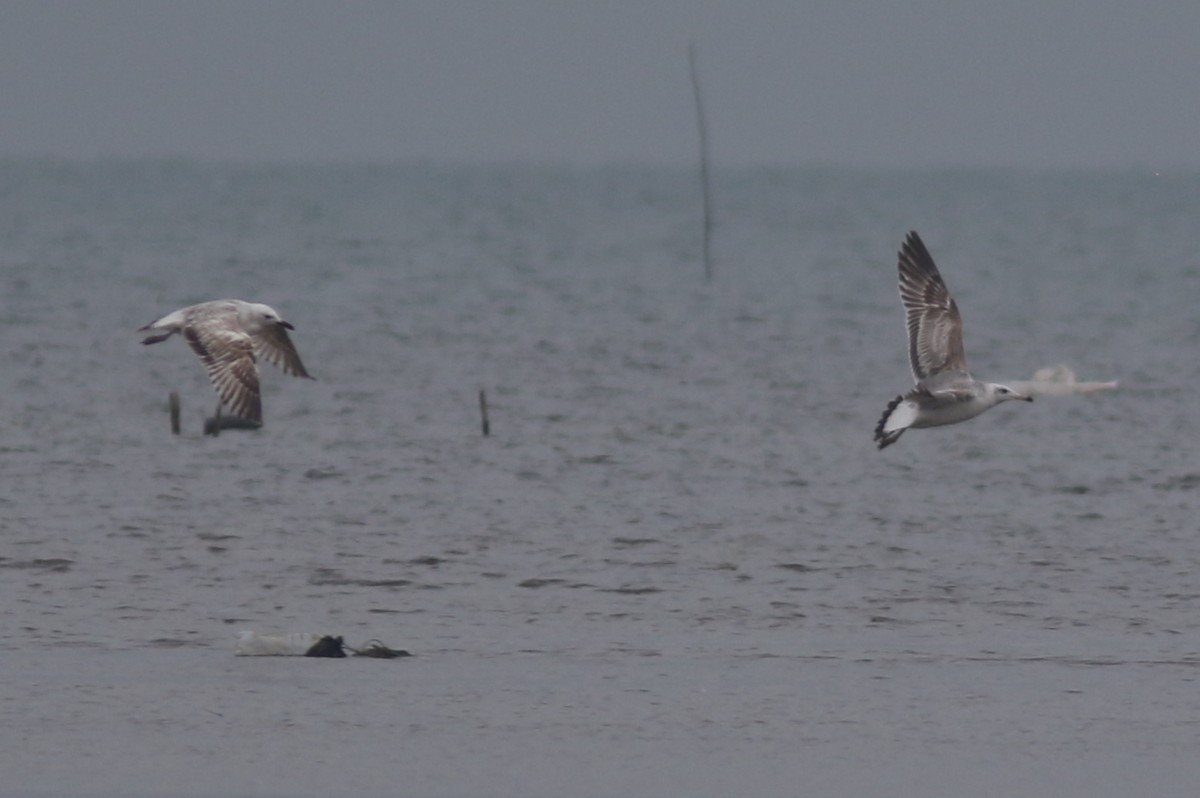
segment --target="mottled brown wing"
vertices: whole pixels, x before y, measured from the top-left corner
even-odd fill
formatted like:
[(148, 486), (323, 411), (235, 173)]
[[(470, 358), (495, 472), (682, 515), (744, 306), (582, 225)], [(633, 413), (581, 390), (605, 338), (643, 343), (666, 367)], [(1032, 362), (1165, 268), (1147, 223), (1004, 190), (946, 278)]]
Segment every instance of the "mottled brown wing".
[(277, 324), (273, 324), (262, 328), (254, 338), (255, 350), (260, 357), (283, 370), (285, 374), (312, 379), (306, 370), (284, 326)]
[(184, 336), (192, 350), (200, 357), (221, 400), (234, 415), (262, 424), (262, 413), (259, 377), (251, 337), (242, 332), (225, 329), (217, 324), (200, 324), (185, 328)]
[(946, 370), (968, 370), (962, 340), (962, 321), (955, 302), (951, 296), (932, 258), (917, 233), (913, 231), (909, 233), (899, 252), (898, 268), (899, 278), (899, 293), (906, 310), (910, 364), (916, 382)]

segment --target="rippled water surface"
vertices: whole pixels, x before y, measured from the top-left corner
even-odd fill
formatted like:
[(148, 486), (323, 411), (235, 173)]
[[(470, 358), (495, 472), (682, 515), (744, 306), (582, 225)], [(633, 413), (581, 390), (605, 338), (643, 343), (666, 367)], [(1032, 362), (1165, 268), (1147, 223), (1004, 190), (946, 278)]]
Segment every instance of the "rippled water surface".
[[(0, 627), (7, 641), (0, 695), (2, 792), (59, 794), (766, 795), (1190, 795), (1200, 774), (1198, 492), (1195, 385), (1200, 379), (1200, 177), (1122, 173), (747, 171), (718, 173), (715, 280), (704, 283), (694, 175), (673, 170), (404, 167), (254, 167), (174, 163), (0, 163)], [(871, 429), (887, 401), (910, 384), (893, 254), (911, 228), (921, 231), (965, 315), (967, 355), (980, 378), (1026, 378), (1043, 365), (1068, 364), (1084, 379), (1120, 379), (1118, 392), (1007, 404), (962, 426), (912, 431), (883, 453), (873, 449)], [(264, 430), (203, 437), (200, 427), (216, 403), (200, 364), (181, 341), (142, 348), (135, 328), (177, 307), (226, 295), (268, 302), (296, 326), (293, 338), (316, 383), (264, 368)], [(336, 633), (355, 646), (373, 637), (416, 654), (398, 661), (234, 658), (240, 630)], [(169, 434), (168, 392), (181, 393), (185, 434)], [(479, 390), (487, 394), (492, 435), (480, 434)]]

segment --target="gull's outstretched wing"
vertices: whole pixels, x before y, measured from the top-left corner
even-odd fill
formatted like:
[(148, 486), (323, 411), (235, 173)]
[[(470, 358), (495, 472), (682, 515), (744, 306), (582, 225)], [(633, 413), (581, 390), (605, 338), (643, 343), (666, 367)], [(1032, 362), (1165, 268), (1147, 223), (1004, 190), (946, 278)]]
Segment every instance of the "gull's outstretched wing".
[(221, 400), (236, 415), (261, 424), (262, 412), (259, 378), (253, 344), (250, 336), (243, 332), (229, 328), (218, 315), (197, 321), (185, 327), (183, 334), (190, 347), (200, 357)]
[(917, 233), (913, 230), (908, 236), (900, 249), (898, 263), (899, 293), (906, 310), (906, 321), (909, 338), (909, 356), (914, 379), (918, 382), (932, 375), (949, 370), (967, 370), (962, 338), (962, 321), (955, 302), (948, 291), (932, 258)]
[(312, 379), (304, 367), (283, 323), (268, 325), (259, 330), (253, 338), (253, 345), (258, 356), (280, 368), (287, 374)]

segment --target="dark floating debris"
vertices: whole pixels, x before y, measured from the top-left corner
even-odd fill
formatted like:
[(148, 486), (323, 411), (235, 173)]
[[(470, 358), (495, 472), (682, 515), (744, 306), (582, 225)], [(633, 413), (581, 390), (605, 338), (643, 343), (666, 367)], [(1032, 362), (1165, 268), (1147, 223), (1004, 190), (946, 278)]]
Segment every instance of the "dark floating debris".
[(323, 636), (305, 652), (304, 656), (309, 657), (338, 658), (345, 658), (346, 654), (344, 650), (344, 642), (342, 637)]
[(242, 417), (230, 415), (221, 415), (219, 416), (206, 418), (204, 424), (204, 434), (216, 436), (223, 430), (259, 430), (263, 426), (259, 423)]
[(355, 656), (389, 659), (412, 656), (410, 652), (406, 650), (402, 650), (392, 649), (386, 646), (380, 641), (375, 638), (366, 642), (362, 649), (356, 649), (346, 646)]
[(235, 653), (240, 656), (299, 656), (325, 658), (345, 658), (347, 650), (357, 657), (388, 659), (413, 656), (409, 651), (390, 648), (377, 639), (369, 640), (359, 649), (346, 645), (342, 636), (320, 635), (309, 633), (293, 633), (277, 635), (263, 635), (250, 630), (243, 630), (239, 635)]

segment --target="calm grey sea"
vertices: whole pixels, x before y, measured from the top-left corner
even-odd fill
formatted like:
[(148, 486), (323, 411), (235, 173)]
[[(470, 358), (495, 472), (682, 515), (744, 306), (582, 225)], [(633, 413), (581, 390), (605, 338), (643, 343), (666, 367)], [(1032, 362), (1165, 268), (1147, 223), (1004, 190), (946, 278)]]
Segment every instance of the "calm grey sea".
[[(171, 162), (0, 162), (0, 662), (0, 794), (823, 795), (1191, 795), (1200, 776), (1200, 568), (1196, 386), (1200, 381), (1200, 174), (990, 171), (717, 170), (714, 281), (703, 280), (697, 179), (690, 169), (389, 166), (245, 166)], [(1083, 379), (1120, 379), (1118, 392), (1007, 404), (962, 426), (913, 431), (880, 453), (871, 431), (886, 402), (910, 385), (894, 255), (908, 229), (922, 234), (961, 308), (972, 369), (983, 379), (1026, 379), (1039, 367), (1066, 363)], [(135, 328), (183, 305), (228, 296), (270, 303), (297, 327), (292, 337), (316, 383), (264, 368), (264, 430), (202, 437), (216, 397), (186, 344), (142, 347)], [(355, 646), (373, 637), (417, 655), (398, 662), (233, 657), (239, 630), (341, 634)], [(169, 434), (168, 392), (182, 395), (184, 435)], [(492, 435), (480, 434), (479, 390), (487, 392)]]

